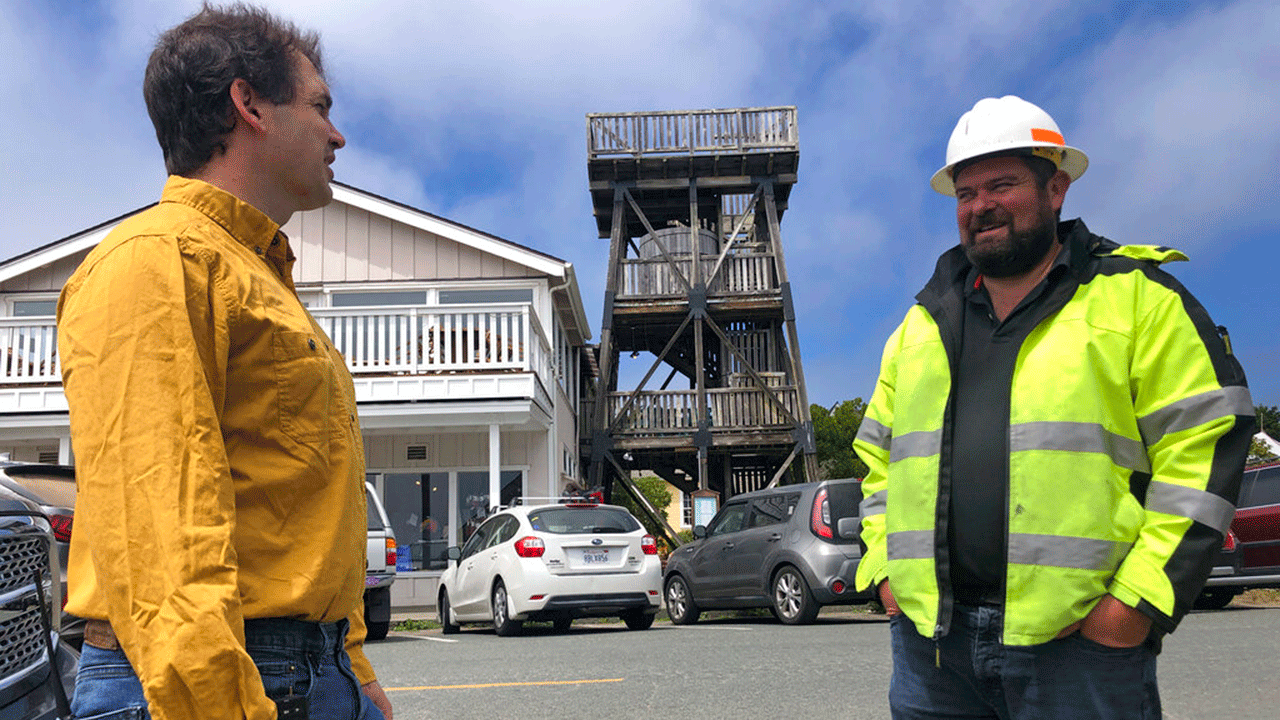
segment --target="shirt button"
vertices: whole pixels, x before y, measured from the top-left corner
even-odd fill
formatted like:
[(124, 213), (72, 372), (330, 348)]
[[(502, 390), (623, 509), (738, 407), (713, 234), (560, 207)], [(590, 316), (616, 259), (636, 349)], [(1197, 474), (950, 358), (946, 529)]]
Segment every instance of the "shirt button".
[(309, 346), (312, 351), (315, 351), (317, 346), (316, 345), (315, 340), (309, 338), (308, 341)]
[(279, 239), (278, 237), (273, 239), (271, 242), (271, 246), (274, 247), (279, 245)]
[(263, 253), (263, 249), (259, 246), (255, 246), (255, 252), (260, 255), (264, 254)]

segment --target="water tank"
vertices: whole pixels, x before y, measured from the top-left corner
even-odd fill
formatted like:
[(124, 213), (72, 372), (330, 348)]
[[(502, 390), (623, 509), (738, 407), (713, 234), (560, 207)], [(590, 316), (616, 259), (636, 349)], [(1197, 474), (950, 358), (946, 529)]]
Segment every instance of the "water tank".
[[(672, 257), (687, 258), (690, 254), (691, 234), (688, 227), (672, 227), (657, 230), (652, 234), (643, 236), (638, 243), (639, 257), (643, 259), (660, 258), (661, 254), (655, 238), (659, 240)], [(718, 251), (718, 239), (715, 233), (706, 229), (699, 229), (698, 234), (701, 255), (716, 255)]]

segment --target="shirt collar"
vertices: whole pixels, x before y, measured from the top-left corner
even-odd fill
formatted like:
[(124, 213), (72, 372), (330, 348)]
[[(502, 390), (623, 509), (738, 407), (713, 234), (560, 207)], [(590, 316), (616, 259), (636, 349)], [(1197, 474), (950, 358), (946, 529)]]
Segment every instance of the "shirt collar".
[(160, 202), (172, 202), (189, 206), (210, 218), (239, 242), (260, 255), (270, 253), (286, 260), (290, 254), (287, 241), (277, 224), (260, 210), (220, 188), (200, 180), (171, 175), (165, 183)]

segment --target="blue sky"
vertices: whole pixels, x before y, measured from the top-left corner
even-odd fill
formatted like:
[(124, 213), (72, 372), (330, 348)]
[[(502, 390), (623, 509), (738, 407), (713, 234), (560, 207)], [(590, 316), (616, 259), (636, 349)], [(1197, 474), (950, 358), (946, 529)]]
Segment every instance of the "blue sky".
[[(270, 0), (263, 4), (322, 35), (337, 124), (349, 140), (334, 167), (339, 180), (574, 262), (592, 328), (598, 336), (607, 241), (597, 238), (586, 186), (584, 115), (589, 112), (797, 105), (801, 154), (799, 177), (782, 228), (811, 400), (826, 405), (871, 393), (882, 344), (930, 274), (937, 256), (956, 242), (953, 202), (928, 188), (957, 117), (981, 97), (1017, 93), (1053, 114), (1069, 143), (1089, 153), (1090, 169), (1068, 192), (1063, 217), (1083, 217), (1092, 230), (1122, 243), (1161, 244), (1183, 249), (1192, 259), (1169, 267), (1230, 332), (1258, 404), (1280, 405), (1280, 248), (1276, 174), (1280, 159), (1280, 4), (1264, 1), (1176, 3), (993, 0), (836, 2), (774, 1), (341, 2)], [(0, 257), (11, 257), (153, 201), (164, 181), (163, 167), (139, 92), (142, 70), (156, 34), (194, 11), (195, 2), (16, 0), (0, 16), (0, 138)]]

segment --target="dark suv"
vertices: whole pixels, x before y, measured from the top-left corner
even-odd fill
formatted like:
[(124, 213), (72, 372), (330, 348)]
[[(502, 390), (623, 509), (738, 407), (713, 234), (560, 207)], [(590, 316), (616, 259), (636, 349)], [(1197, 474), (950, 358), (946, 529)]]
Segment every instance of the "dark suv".
[[(1221, 608), (1228, 604), (1234, 596), (1246, 590), (1258, 588), (1280, 588), (1280, 462), (1245, 469), (1235, 516), (1230, 528), (1238, 549), (1239, 557), (1238, 564), (1219, 562), (1196, 604), (1200, 608)], [(1224, 547), (1223, 556), (1229, 555), (1229, 551)], [(1233, 537), (1228, 536), (1227, 545), (1231, 544)]]
[(812, 623), (822, 605), (866, 603), (873, 595), (853, 591), (856, 568), (861, 556), (858, 507), (862, 495), (857, 479), (842, 479), (773, 488), (740, 495), (728, 499), (707, 527), (694, 527), (695, 540), (675, 550), (668, 559), (664, 583), (667, 611), (674, 624), (694, 623), (706, 609), (768, 607), (784, 624)]
[(73, 685), (77, 656), (58, 636), (61, 589), (57, 574), (58, 564), (51, 525), (36, 504), (0, 485), (0, 718), (20, 720), (50, 720), (69, 716), (67, 692)]

